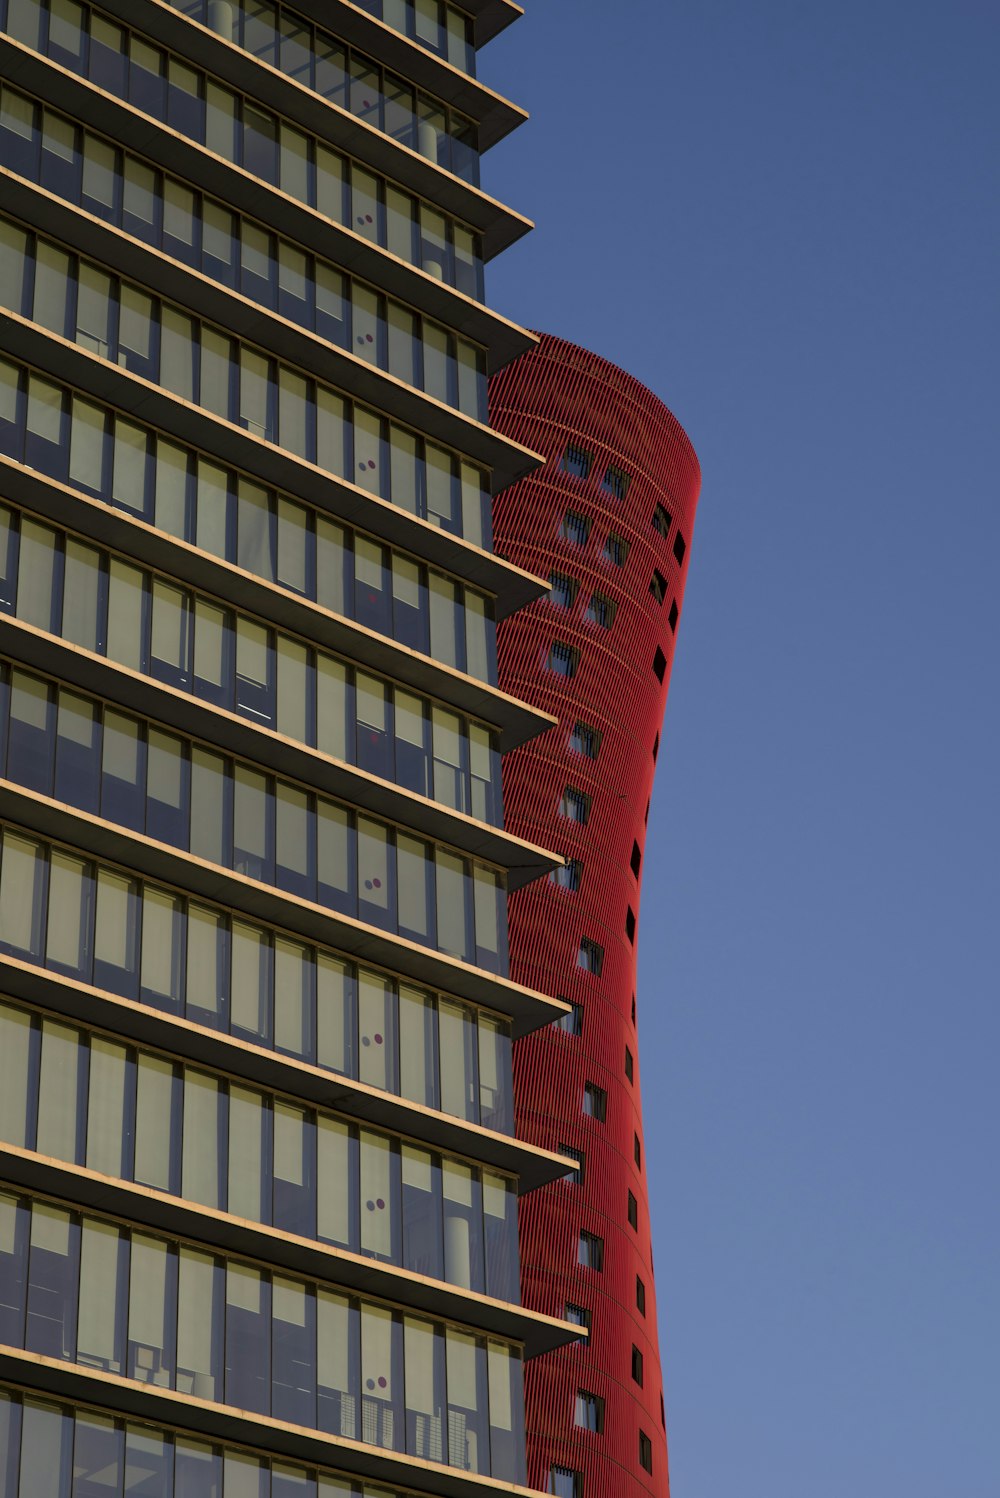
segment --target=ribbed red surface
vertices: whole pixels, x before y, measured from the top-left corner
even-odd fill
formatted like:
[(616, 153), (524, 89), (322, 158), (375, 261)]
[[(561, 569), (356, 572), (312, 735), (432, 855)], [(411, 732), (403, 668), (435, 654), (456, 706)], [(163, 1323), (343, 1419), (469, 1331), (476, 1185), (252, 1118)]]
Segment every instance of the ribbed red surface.
[[(592, 1328), (589, 1348), (568, 1348), (527, 1365), (528, 1480), (545, 1489), (553, 1464), (582, 1473), (584, 1498), (628, 1498), (669, 1493), (633, 998), (637, 953), (625, 930), (629, 909), (639, 917), (639, 880), (632, 871), (633, 842), (644, 852), (647, 814), (675, 638), (669, 623), (672, 602), (680, 611), (701, 472), (683, 429), (658, 399), (626, 373), (582, 349), (546, 335), (538, 348), (495, 376), (490, 389), (491, 421), (497, 428), (546, 456), (546, 467), (500, 494), (493, 507), (497, 551), (538, 574), (563, 573), (580, 585), (569, 610), (545, 598), (507, 620), (499, 634), (500, 681), (503, 689), (559, 716), (558, 726), (505, 759), (503, 775), (507, 827), (582, 862), (582, 883), (575, 893), (543, 880), (515, 894), (510, 901), (511, 972), (515, 979), (582, 1005), (584, 1025), (579, 1039), (551, 1028), (520, 1043), (514, 1058), (518, 1134), (549, 1149), (567, 1145), (586, 1155), (582, 1185), (557, 1183), (523, 1199), (521, 1222), (522, 1286), (526, 1305), (560, 1315), (568, 1303), (589, 1309)], [(575, 1398), (581, 1388), (605, 1400), (604, 1432), (593, 1434), (575, 1423)], [(560, 816), (560, 800), (567, 784), (592, 797), (586, 826)], [(605, 1241), (602, 1273), (577, 1265), (581, 1228)], [(596, 762), (573, 750), (568, 742), (578, 720), (603, 735)], [(570, 680), (547, 665), (553, 640), (579, 650), (579, 666)], [(581, 937), (598, 942), (605, 952), (600, 977), (577, 966)], [(607, 1091), (607, 1115), (603, 1124), (582, 1111), (586, 1081)], [(592, 455), (586, 480), (560, 470), (568, 442)], [(608, 629), (584, 618), (595, 590), (618, 606)], [(559, 535), (567, 509), (591, 522), (585, 546)], [(621, 468), (631, 479), (623, 500), (602, 487), (609, 466)], [(602, 554), (611, 531), (629, 544), (625, 564), (619, 567)], [(639, 1465), (640, 1431), (652, 1442), (652, 1476)], [(666, 538), (654, 528), (652, 516), (659, 503), (671, 519)], [(643, 1387), (632, 1379), (632, 1347), (643, 1354)], [(655, 568), (667, 584), (662, 604), (649, 591)], [(636, 1276), (645, 1283), (645, 1316), (637, 1310)], [(628, 1222), (628, 1192), (638, 1203), (638, 1229)], [(667, 660), (662, 683), (653, 670), (657, 648)], [(633, 1082), (625, 1076), (626, 1047), (634, 1058)], [(678, 530), (686, 546), (682, 563), (674, 555)], [(642, 1166), (634, 1161), (634, 1137), (642, 1144)]]

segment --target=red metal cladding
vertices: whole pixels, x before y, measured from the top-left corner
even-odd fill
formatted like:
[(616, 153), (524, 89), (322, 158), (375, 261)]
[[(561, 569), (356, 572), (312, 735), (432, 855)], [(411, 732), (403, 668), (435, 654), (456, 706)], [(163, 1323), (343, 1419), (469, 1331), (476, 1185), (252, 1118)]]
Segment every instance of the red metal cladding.
[[(590, 1345), (560, 1350), (527, 1365), (528, 1483), (580, 1493), (570, 1474), (579, 1474), (585, 1498), (642, 1498), (669, 1492), (635, 1024), (636, 934), (647, 816), (700, 483), (698, 462), (684, 431), (663, 404), (635, 379), (595, 355), (545, 335), (538, 347), (491, 379), (492, 425), (546, 456), (546, 467), (502, 492), (493, 503), (497, 551), (554, 583), (553, 593), (506, 620), (499, 633), (500, 683), (503, 689), (558, 716), (558, 726), (505, 758), (503, 776), (507, 827), (578, 862), (579, 888), (547, 880), (518, 891), (510, 900), (511, 973), (514, 979), (579, 1005), (580, 1034), (553, 1026), (520, 1042), (514, 1055), (518, 1134), (547, 1148), (577, 1151), (584, 1164), (582, 1183), (558, 1182), (523, 1199), (521, 1214), (522, 1291), (526, 1305), (555, 1315), (577, 1306), (590, 1316)], [(589, 1251), (603, 1254), (600, 1269), (580, 1262)]]

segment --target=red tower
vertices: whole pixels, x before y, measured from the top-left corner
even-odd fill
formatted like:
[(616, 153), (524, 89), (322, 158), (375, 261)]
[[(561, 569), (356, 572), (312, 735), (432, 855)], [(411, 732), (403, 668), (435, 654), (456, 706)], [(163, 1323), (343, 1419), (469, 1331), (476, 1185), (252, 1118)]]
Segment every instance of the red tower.
[(518, 1134), (576, 1160), (581, 1174), (531, 1194), (521, 1209), (522, 1288), (525, 1305), (589, 1325), (589, 1341), (534, 1360), (527, 1371), (528, 1483), (566, 1498), (668, 1494), (667, 1460), (636, 1038), (636, 938), (647, 817), (700, 482), (699, 464), (687, 437), (668, 409), (635, 379), (596, 355), (546, 335), (539, 347), (493, 377), (490, 394), (491, 419), (499, 430), (545, 455), (546, 467), (502, 492), (493, 506), (496, 546), (501, 555), (552, 580), (551, 594), (508, 619), (499, 632), (500, 685), (558, 718), (558, 725), (505, 759), (503, 782), (509, 830), (564, 853), (566, 869), (513, 895), (510, 904), (511, 977), (573, 1003), (572, 1016), (520, 1042), (514, 1058)]

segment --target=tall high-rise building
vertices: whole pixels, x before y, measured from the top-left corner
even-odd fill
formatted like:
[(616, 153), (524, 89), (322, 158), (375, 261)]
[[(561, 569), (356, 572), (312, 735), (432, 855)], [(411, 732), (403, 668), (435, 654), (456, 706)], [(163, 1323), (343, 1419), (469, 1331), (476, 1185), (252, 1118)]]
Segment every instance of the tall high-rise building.
[(523, 1309), (518, 1288), (517, 1199), (565, 1173), (564, 1155), (513, 1135), (511, 1042), (576, 1010), (508, 976), (506, 895), (558, 861), (503, 825), (499, 758), (551, 721), (496, 685), (495, 622), (545, 590), (530, 572), (493, 554), (490, 497), (536, 465), (530, 449), (487, 425), (486, 377), (534, 341), (483, 303), (483, 266), (528, 226), (478, 187), (478, 154), (521, 121), (521, 112), (475, 80), (475, 49), (520, 12), (507, 0), (0, 0), (0, 1493), (3, 1498), (309, 1498), (369, 1492), (483, 1498), (525, 1481), (522, 1363), (580, 1335), (563, 1310)]
[(643, 1498), (668, 1492), (665, 1420), (658, 1340), (637, 1040), (636, 939), (649, 807), (700, 480), (692, 445), (666, 407), (633, 377), (583, 349), (548, 336), (491, 382), (491, 416), (499, 430), (545, 455), (545, 467), (504, 491), (494, 508), (497, 547), (508, 559), (550, 579), (550, 594), (503, 623), (500, 632), (500, 685), (557, 717), (557, 725), (505, 759), (503, 781), (509, 827), (559, 850), (567, 861), (547, 879), (513, 894), (510, 906), (511, 973), (516, 980), (569, 1002), (569, 1013), (515, 1046), (515, 1096), (519, 1137), (565, 1154), (578, 1168), (578, 1178), (550, 1185), (523, 1203), (521, 1219), (522, 1288), (525, 1304), (585, 1326), (589, 1342), (557, 1351), (527, 1368), (528, 1483), (562, 1498)]

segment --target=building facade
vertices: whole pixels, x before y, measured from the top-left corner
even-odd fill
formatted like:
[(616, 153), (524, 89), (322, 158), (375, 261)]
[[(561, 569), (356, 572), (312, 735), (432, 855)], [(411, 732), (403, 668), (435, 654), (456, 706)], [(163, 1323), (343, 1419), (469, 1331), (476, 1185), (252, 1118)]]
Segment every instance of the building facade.
[(499, 638), (501, 685), (557, 718), (556, 726), (508, 755), (502, 776), (509, 828), (559, 850), (567, 862), (549, 877), (513, 894), (510, 903), (511, 974), (518, 981), (570, 1003), (570, 1013), (515, 1046), (515, 1098), (519, 1138), (566, 1155), (579, 1175), (548, 1186), (523, 1202), (521, 1216), (522, 1289), (525, 1305), (586, 1327), (589, 1341), (552, 1352), (527, 1368), (528, 1481), (562, 1498), (668, 1493), (667, 1455), (637, 1047), (636, 939), (649, 807), (700, 480), (698, 462), (685, 434), (667, 408), (633, 377), (583, 349), (549, 336), (491, 381), (491, 416), (498, 429), (544, 455), (545, 466), (502, 492), (494, 507), (496, 545), (506, 558), (550, 580), (549, 595), (502, 623)]
[(492, 548), (491, 496), (537, 465), (533, 451), (487, 425), (486, 377), (535, 342), (483, 302), (483, 266), (529, 226), (479, 188), (479, 154), (520, 122), (522, 112), (475, 80), (475, 49), (520, 13), (511, 0), (0, 0), (0, 1494), (8, 1498), (278, 1498), (373, 1492), (475, 1498), (524, 1487), (523, 1363), (580, 1335), (562, 1314), (523, 1308), (518, 1285), (517, 1202), (565, 1173), (564, 1156), (514, 1135), (511, 1044), (572, 1010), (508, 975), (506, 895), (557, 864), (541, 845), (504, 827), (499, 759), (551, 720), (497, 686), (495, 624), (546, 586)]

